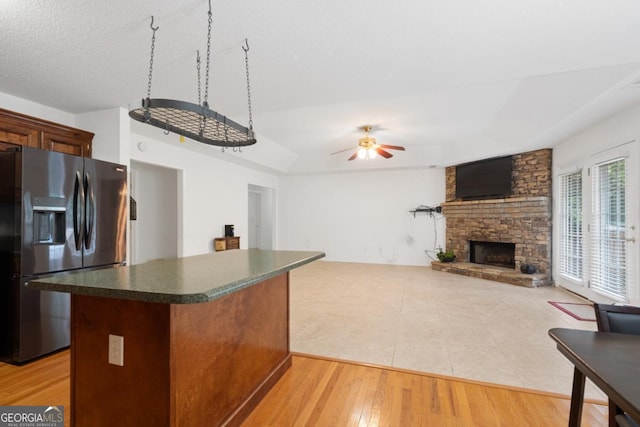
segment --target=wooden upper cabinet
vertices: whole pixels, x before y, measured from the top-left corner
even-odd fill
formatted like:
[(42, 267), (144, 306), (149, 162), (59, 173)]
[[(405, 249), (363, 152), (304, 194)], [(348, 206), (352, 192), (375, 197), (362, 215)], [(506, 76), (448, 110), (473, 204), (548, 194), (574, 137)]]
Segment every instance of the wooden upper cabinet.
[(0, 150), (4, 151), (9, 148), (13, 147), (17, 145), (35, 147), (39, 147), (39, 132), (35, 129), (27, 127), (11, 121), (5, 121), (0, 118)]
[(91, 157), (91, 138), (72, 137), (45, 132), (42, 132), (42, 139), (41, 148), (48, 150), (86, 157)]
[(38, 147), (47, 150), (87, 157), (91, 157), (91, 147), (94, 134), (89, 132), (62, 125), (3, 109), (0, 109), (0, 150), (5, 151), (13, 147), (22, 146)]

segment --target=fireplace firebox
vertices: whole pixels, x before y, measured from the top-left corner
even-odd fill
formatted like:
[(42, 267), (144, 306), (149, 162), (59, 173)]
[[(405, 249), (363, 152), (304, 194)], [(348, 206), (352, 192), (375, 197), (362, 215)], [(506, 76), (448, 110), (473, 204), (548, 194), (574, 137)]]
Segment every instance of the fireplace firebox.
[(473, 263), (489, 265), (501, 267), (515, 268), (515, 244), (513, 243), (492, 242), (480, 241), (470, 241), (470, 262)]

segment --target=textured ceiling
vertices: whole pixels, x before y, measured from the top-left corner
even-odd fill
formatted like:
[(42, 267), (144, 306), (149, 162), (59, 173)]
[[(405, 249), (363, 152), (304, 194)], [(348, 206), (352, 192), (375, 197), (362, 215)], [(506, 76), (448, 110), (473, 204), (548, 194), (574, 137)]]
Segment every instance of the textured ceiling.
[[(383, 0), (212, 1), (213, 19), (210, 107), (244, 124), (248, 120), (242, 42), (249, 38), (254, 125), (260, 144), (233, 156), (283, 172), (297, 173), (445, 165), (550, 146), (593, 123), (640, 102), (640, 89), (629, 85), (640, 78), (640, 2), (633, 0), (491, 0), (483, 1)], [(196, 51), (205, 52), (208, 2), (159, 0), (113, 1), (84, 0), (30, 1), (0, 0), (0, 91), (76, 114), (127, 105), (146, 95), (152, 14), (158, 27), (151, 97), (181, 99), (197, 103)], [(374, 135), (380, 143), (407, 146), (391, 159), (346, 162), (350, 152), (329, 156), (333, 152), (356, 146), (362, 124), (375, 124)], [(196, 147), (196, 143), (184, 145), (206, 153), (214, 147)]]

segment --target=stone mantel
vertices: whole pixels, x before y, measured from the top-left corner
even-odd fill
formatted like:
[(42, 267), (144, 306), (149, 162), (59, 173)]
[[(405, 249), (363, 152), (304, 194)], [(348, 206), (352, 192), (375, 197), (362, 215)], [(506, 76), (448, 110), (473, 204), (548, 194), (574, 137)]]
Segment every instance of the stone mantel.
[(481, 200), (455, 201), (445, 202), (441, 204), (445, 216), (450, 217), (460, 216), (471, 217), (484, 217), (494, 215), (507, 215), (511, 217), (538, 217), (551, 218), (551, 201), (549, 197), (543, 196), (536, 196), (534, 197), (521, 197)]
[(441, 204), (442, 207), (464, 206), (471, 205), (487, 205), (495, 204), (502, 205), (506, 203), (536, 202), (548, 202), (549, 198), (545, 196), (536, 196), (534, 197), (518, 197), (504, 198), (494, 199), (472, 200), (464, 200), (448, 201)]

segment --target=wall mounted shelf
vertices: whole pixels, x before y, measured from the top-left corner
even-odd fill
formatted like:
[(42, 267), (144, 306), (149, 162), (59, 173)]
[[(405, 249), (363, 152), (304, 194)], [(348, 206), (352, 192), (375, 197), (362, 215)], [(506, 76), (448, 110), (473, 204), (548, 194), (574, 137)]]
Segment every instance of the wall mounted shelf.
[(442, 208), (440, 206), (434, 207), (420, 206), (413, 210), (412, 210), (408, 212), (413, 214), (415, 219), (417, 213), (428, 213), (429, 215), (433, 215), (433, 213), (440, 213), (442, 212)]

